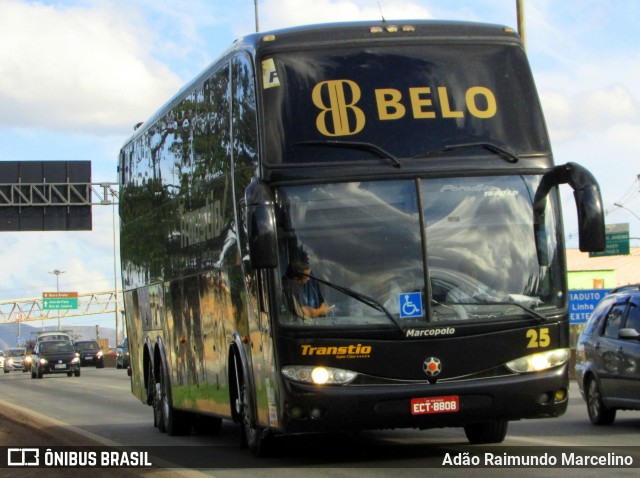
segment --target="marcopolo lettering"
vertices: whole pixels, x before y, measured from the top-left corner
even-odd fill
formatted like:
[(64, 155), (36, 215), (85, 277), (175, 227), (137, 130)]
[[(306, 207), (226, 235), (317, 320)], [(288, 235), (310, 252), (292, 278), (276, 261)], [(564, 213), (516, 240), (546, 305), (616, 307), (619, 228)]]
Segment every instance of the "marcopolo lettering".
[(435, 337), (445, 335), (451, 335), (455, 334), (455, 327), (446, 327), (444, 328), (422, 329), (409, 329), (405, 331), (406, 337)]
[[(471, 86), (464, 91), (464, 108), (456, 109), (451, 105), (453, 94), (448, 86), (439, 86), (434, 90), (429, 87), (410, 87), (406, 92), (391, 88), (376, 88), (373, 93), (379, 120), (384, 121), (398, 120), (410, 114), (413, 119), (462, 118), (468, 115), (481, 119), (493, 118), (498, 110), (495, 94), (488, 88), (483, 86)], [(319, 82), (312, 91), (312, 102), (321, 111), (316, 118), (316, 126), (319, 132), (326, 136), (344, 136), (357, 134), (364, 129), (367, 119), (363, 110), (357, 105), (364, 95), (360, 86), (352, 80), (343, 79)]]

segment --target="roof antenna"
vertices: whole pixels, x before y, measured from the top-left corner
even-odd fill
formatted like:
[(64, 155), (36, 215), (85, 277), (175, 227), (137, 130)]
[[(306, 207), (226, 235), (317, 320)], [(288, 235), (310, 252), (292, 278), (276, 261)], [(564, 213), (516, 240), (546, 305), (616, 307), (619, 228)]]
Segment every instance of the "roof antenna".
[(386, 22), (386, 21), (383, 14), (380, 3), (380, 1), (377, 1), (381, 16), (383, 24), (384, 23)]

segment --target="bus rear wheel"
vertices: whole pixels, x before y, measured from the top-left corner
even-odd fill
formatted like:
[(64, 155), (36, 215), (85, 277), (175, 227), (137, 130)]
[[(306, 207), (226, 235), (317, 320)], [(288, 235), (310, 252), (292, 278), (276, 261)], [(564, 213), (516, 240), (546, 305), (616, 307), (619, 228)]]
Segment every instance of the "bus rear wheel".
[(191, 421), (187, 415), (173, 408), (169, 393), (167, 376), (166, 376), (164, 364), (160, 364), (159, 375), (153, 383), (155, 392), (153, 401), (154, 413), (154, 424), (161, 432), (165, 432), (169, 435), (173, 436), (186, 435), (191, 431)]
[(479, 444), (500, 443), (505, 440), (508, 428), (508, 420), (496, 420), (488, 422), (470, 424), (463, 427), (468, 440), (472, 444)]

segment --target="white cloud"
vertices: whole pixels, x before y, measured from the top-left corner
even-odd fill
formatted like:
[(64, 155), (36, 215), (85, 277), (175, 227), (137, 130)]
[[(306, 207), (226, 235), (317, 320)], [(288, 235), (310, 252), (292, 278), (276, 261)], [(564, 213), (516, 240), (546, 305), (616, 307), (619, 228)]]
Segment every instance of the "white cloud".
[(129, 130), (131, 123), (148, 114), (179, 88), (182, 82), (168, 67), (151, 57), (149, 53), (150, 46), (142, 39), (154, 37), (144, 33), (145, 25), (135, 14), (127, 15), (122, 5), (97, 4), (81, 7), (50, 6), (39, 3), (25, 3), (13, 0), (3, 0), (0, 22), (0, 90), (0, 123), (9, 126), (24, 126), (56, 130), (99, 131)]
[(624, 86), (618, 84), (606, 88), (586, 93), (577, 97), (577, 101), (576, 116), (585, 127), (596, 128), (617, 123), (636, 120), (638, 114), (636, 106), (630, 93)]
[(620, 84), (605, 85), (598, 89), (588, 91), (578, 92), (571, 90), (550, 90), (542, 91), (540, 95), (550, 133), (554, 141), (563, 141), (571, 138), (589, 136), (596, 134), (600, 136), (612, 127), (628, 125), (638, 120), (639, 113), (637, 104), (628, 88)]
[(380, 2), (380, 8), (377, 1), (333, 0), (266, 0), (260, 4), (259, 10), (260, 16), (260, 30), (268, 30), (298, 25), (352, 21), (381, 20), (382, 16), (387, 20), (414, 19), (427, 19), (432, 17), (430, 10), (419, 2), (403, 1), (386, 1)]

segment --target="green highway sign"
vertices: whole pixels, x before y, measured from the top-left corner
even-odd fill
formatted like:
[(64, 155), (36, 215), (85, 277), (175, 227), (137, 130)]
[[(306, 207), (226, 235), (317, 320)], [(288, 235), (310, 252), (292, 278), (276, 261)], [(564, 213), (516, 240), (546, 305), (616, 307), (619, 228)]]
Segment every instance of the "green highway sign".
[(42, 305), (44, 310), (59, 310), (78, 309), (78, 292), (43, 292)]
[(606, 243), (605, 250), (600, 252), (590, 252), (588, 257), (595, 257), (621, 255), (630, 255), (629, 236), (629, 224), (611, 224), (606, 226), (605, 236), (606, 234)]

